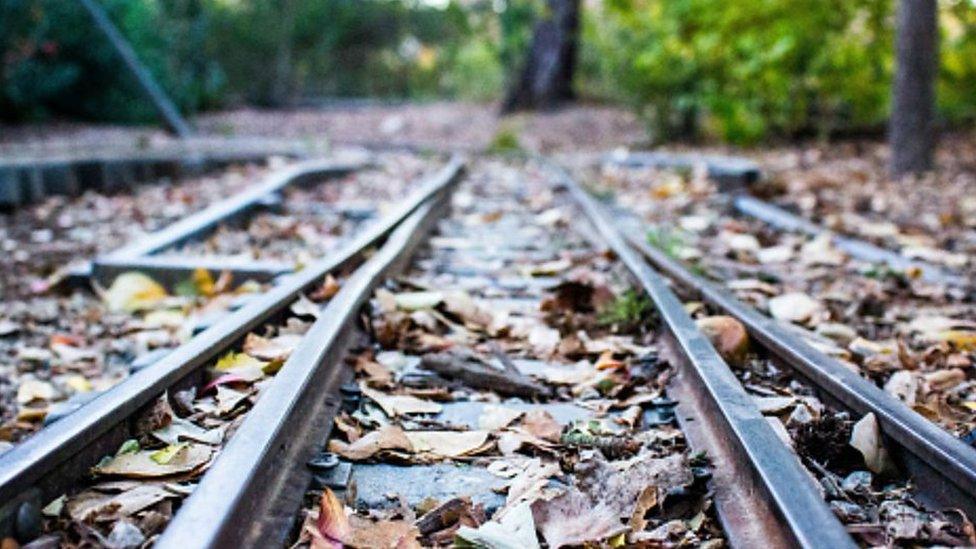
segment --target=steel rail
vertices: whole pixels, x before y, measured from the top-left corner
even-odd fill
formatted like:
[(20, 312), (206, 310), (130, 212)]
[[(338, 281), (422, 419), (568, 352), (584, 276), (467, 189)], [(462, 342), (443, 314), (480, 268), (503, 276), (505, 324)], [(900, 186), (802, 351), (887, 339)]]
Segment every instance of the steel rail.
[[(918, 270), (924, 281), (955, 286), (967, 286), (971, 283), (966, 278), (953, 271), (928, 262), (909, 259), (895, 252), (855, 238), (838, 235), (823, 227), (772, 204), (746, 194), (736, 194), (732, 199), (732, 207), (741, 214), (754, 218), (783, 230), (815, 236), (829, 234), (834, 245), (855, 258), (872, 263), (882, 263), (898, 271)], [(603, 156), (604, 162), (627, 167), (646, 167), (687, 168), (699, 163), (706, 165), (709, 177), (717, 181), (721, 190), (739, 193), (746, 186), (758, 180), (762, 174), (756, 162), (741, 157), (655, 152), (632, 152), (623, 154), (609, 153)]]
[(743, 188), (759, 180), (761, 176), (761, 170), (756, 162), (742, 157), (685, 153), (651, 152), (628, 152), (623, 154), (617, 153), (608, 153), (603, 156), (603, 161), (627, 167), (644, 167), (690, 169), (699, 164), (704, 165), (710, 178), (715, 179), (723, 188)]
[(621, 229), (632, 247), (672, 280), (741, 322), (753, 338), (832, 401), (859, 414), (874, 413), (894, 457), (912, 477), (920, 492), (921, 499), (935, 506), (961, 508), (971, 516), (976, 515), (976, 451), (836, 360), (813, 347), (795, 334), (790, 328), (761, 313), (711, 282), (693, 273), (678, 261), (648, 244), (642, 237), (645, 232), (636, 220), (621, 213), (617, 216), (618, 224), (630, 223)]
[(882, 263), (900, 272), (918, 269), (923, 280), (929, 282), (960, 286), (968, 285), (969, 281), (963, 276), (931, 263), (911, 259), (891, 250), (883, 248), (859, 239), (838, 235), (827, 229), (777, 206), (751, 196), (740, 195), (733, 198), (733, 206), (738, 212), (783, 230), (802, 233), (815, 237), (827, 233), (836, 247), (858, 259), (873, 263)]
[(359, 261), (364, 251), (387, 237), (393, 229), (431, 197), (453, 184), (463, 171), (463, 161), (455, 157), (448, 164), (426, 179), (388, 215), (327, 256), (299, 271), (283, 278), (275, 287), (219, 321), (157, 362), (134, 374), (67, 417), (51, 425), (0, 456), (0, 535), (9, 532), (12, 516), (22, 502), (41, 505), (57, 497), (78, 480), (89, 474), (90, 467), (105, 455), (110, 454), (134, 433), (129, 417), (171, 387), (195, 383), (203, 377), (202, 367), (226, 349), (240, 341), (247, 333), (286, 310), (292, 301), (319, 281), (328, 273), (344, 269)]
[(355, 320), (362, 306), (381, 282), (402, 269), (444, 210), (451, 188), (445, 188), (421, 207), (393, 233), (380, 250), (345, 282), (276, 376), (275, 382), (260, 399), (189, 498), (184, 503), (157, 543), (156, 548), (215, 547), (263, 547), (284, 545), (313, 473), (303, 466), (326, 443), (339, 403), (339, 386), (348, 379), (349, 370), (342, 368), (342, 357), (349, 347)]
[(221, 273), (226, 272), (230, 273), (235, 281), (250, 280), (258, 282), (268, 282), (281, 275), (295, 271), (295, 265), (283, 261), (242, 259), (234, 257), (208, 256), (194, 257), (167, 255), (144, 256), (130, 259), (99, 259), (97, 270), (88, 273), (88, 277), (93, 279), (103, 286), (108, 286), (117, 275), (130, 271), (140, 271), (150, 275), (156, 281), (170, 288), (190, 276), (198, 269)]
[(705, 335), (700, 332), (664, 278), (630, 248), (615, 226), (609, 213), (560, 167), (550, 165), (616, 256), (624, 263), (654, 303), (667, 333), (668, 348), (679, 365), (678, 391), (682, 400), (692, 400), (686, 410), (696, 415), (689, 420), (683, 412), (678, 418), (693, 444), (702, 444), (720, 465), (718, 473), (724, 473), (728, 483), (716, 483), (716, 502), (720, 518), (733, 546), (797, 546), (811, 548), (857, 546), (825, 503), (810, 475), (777, 435)]
[[(340, 162), (324, 159), (303, 161), (270, 174), (260, 183), (231, 198), (214, 204), (204, 209), (143, 238), (103, 256), (107, 260), (126, 260), (154, 254), (160, 251), (177, 245), (260, 204), (262, 200), (288, 186), (324, 176), (339, 176), (364, 167), (362, 163)], [(97, 275), (101, 258), (94, 260), (94, 270)]]

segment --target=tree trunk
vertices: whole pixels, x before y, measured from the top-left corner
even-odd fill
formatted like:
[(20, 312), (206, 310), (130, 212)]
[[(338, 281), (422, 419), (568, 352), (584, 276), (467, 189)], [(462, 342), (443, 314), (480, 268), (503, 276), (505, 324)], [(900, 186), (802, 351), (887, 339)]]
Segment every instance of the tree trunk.
[(291, 100), (293, 71), (293, 50), (294, 32), (297, 7), (295, 0), (282, 0), (277, 4), (279, 17), (277, 22), (280, 26), (273, 67), (273, 77), (268, 94), (267, 101), (270, 106), (279, 107), (286, 105)]
[(550, 108), (561, 102), (573, 98), (572, 82), (576, 59), (577, 41), (580, 5), (579, 0), (547, 0), (547, 13), (534, 27), (533, 36), (528, 55), (518, 79), (512, 83), (502, 107), (503, 112), (510, 112), (521, 109)]
[(893, 91), (893, 102), (890, 123), (891, 169), (894, 176), (931, 169), (936, 138), (935, 131), (935, 78), (938, 64), (937, 0), (901, 0), (898, 10), (896, 48), (897, 63)]

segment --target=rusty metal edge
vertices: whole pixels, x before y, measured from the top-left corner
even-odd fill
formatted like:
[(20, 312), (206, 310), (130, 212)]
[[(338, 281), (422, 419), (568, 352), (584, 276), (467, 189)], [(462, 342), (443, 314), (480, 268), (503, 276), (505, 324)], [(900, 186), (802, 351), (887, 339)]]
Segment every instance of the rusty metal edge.
[(129, 416), (238, 341), (247, 333), (282, 311), (302, 292), (308, 289), (328, 273), (349, 265), (361, 257), (363, 251), (379, 242), (429, 198), (454, 183), (463, 171), (464, 161), (454, 157), (448, 164), (429, 177), (391, 213), (335, 252), (300, 271), (287, 276), (275, 287), (261, 297), (226, 317), (151, 366), (136, 373), (67, 417), (51, 425), (0, 456), (0, 534), (7, 535), (10, 530), (10, 519), (18, 504), (27, 501), (40, 506), (59, 495), (77, 480), (87, 474), (91, 466), (130, 435)]
[[(680, 375), (699, 396), (698, 400), (703, 410), (712, 410), (708, 422), (722, 431), (718, 440), (736, 461), (735, 467), (750, 473), (746, 476), (736, 475), (733, 480), (740, 483), (751, 481), (749, 490), (760, 495), (750, 501), (767, 507), (750, 510), (761, 515), (743, 519), (743, 504), (724, 494), (716, 498), (721, 521), (734, 545), (741, 547), (764, 546), (775, 540), (789, 540), (789, 544), (807, 548), (838, 547), (854, 548), (856, 544), (822, 498), (813, 479), (773, 430), (744, 389), (704, 335), (698, 329), (662, 276), (653, 270), (623, 239), (607, 212), (561, 168), (550, 164), (611, 248), (642, 286), (654, 303), (669, 333), (673, 352), (684, 364)], [(715, 447), (715, 452), (722, 456), (723, 448)], [(754, 528), (758, 525), (762, 527), (758, 535)], [(716, 492), (725, 489), (716, 484)]]
[(843, 407), (859, 414), (874, 413), (889, 446), (895, 449), (895, 457), (913, 478), (925, 501), (939, 506), (961, 508), (971, 516), (976, 515), (976, 451), (886, 393), (833, 358), (812, 347), (775, 320), (759, 312), (709, 281), (692, 273), (680, 263), (642, 240), (643, 230), (626, 231), (631, 246), (675, 282), (699, 295), (705, 300), (742, 322), (753, 337), (802, 377)]
[(445, 188), (418, 210), (393, 233), (381, 249), (348, 280), (330, 302), (275, 378), (274, 384), (266, 391), (157, 542), (156, 548), (285, 546), (312, 474), (304, 465), (326, 442), (339, 403), (338, 390), (348, 373), (342, 366), (342, 359), (350, 338), (346, 337), (363, 304), (382, 281), (400, 270), (412, 256), (445, 208), (451, 188)]

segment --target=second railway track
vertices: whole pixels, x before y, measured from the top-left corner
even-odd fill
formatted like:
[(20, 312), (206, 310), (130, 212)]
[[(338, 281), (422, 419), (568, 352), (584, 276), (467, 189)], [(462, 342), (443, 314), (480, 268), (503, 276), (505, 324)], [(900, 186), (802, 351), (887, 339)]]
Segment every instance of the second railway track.
[[(5, 501), (5, 533), (63, 543), (138, 540), (161, 547), (273, 547), (296, 543), (320, 546), (440, 546), (464, 542), (490, 547), (539, 547), (536, 531), (549, 547), (590, 544), (809, 547), (853, 547), (870, 539), (851, 508), (834, 504), (849, 482), (812, 455), (763, 412), (780, 378), (772, 374), (748, 378), (731, 369), (654, 266), (683, 284), (683, 273), (631, 240), (608, 211), (562, 171), (544, 162), (479, 159), (465, 169), (455, 160), (421, 185), (388, 216), (336, 252), (282, 280), (264, 296), (227, 317), (153, 366), (118, 386), (79, 413), (53, 425), (0, 457), (0, 501)], [(787, 338), (728, 310), (740, 319), (755, 340), (775, 354)], [(966, 542), (966, 518), (939, 514), (941, 543)], [(925, 503), (966, 507), (970, 492), (964, 482)], [(846, 401), (835, 393), (831, 395), (860, 416), (874, 410), (887, 435), (892, 415)], [(872, 535), (902, 526), (887, 508)], [(825, 417), (835, 412), (814, 405), (815, 390), (793, 398)], [(958, 447), (943, 447), (942, 465), (965, 464)], [(45, 532), (23, 532), (27, 519), (42, 517)], [(871, 490), (872, 478), (854, 474), (855, 490)], [(303, 291), (318, 295), (322, 305), (294, 301)], [(799, 367), (800, 381), (817, 384), (817, 377)], [(910, 494), (895, 504), (917, 505)]]

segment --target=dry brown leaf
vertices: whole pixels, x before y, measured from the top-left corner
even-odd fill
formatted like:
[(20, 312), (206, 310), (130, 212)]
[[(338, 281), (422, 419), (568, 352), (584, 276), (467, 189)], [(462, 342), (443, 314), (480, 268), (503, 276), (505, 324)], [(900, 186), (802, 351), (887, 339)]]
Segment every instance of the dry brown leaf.
[(301, 336), (290, 334), (278, 336), (274, 338), (265, 338), (250, 332), (246, 337), (243, 346), (243, 352), (254, 358), (264, 361), (276, 361), (283, 362), (287, 359), (302, 340)]
[(412, 523), (402, 520), (387, 520), (373, 521), (357, 515), (351, 515), (348, 520), (352, 531), (341, 539), (347, 547), (367, 549), (412, 549), (421, 547), (418, 540), (419, 532)]
[(538, 438), (552, 442), (559, 442), (562, 430), (562, 426), (545, 410), (535, 409), (526, 413), (521, 422), (522, 428), (528, 433)]
[(416, 414), (435, 414), (442, 411), (443, 406), (437, 403), (425, 400), (409, 395), (390, 395), (372, 389), (361, 383), (362, 394), (376, 403), (383, 411), (387, 416), (392, 418), (403, 415)]
[(626, 531), (627, 527), (622, 524), (612, 509), (601, 502), (594, 506), (588, 497), (575, 488), (571, 488), (563, 494), (550, 500), (538, 499), (531, 504), (532, 513), (537, 527), (550, 548), (556, 549), (566, 546), (573, 546), (602, 541)]
[(202, 444), (188, 444), (165, 463), (159, 463), (151, 457), (157, 453), (152, 450), (144, 450), (115, 456), (105, 463), (101, 463), (93, 468), (94, 473), (102, 475), (111, 475), (132, 478), (150, 478), (163, 477), (183, 473), (196, 472), (201, 468), (208, 464), (213, 454), (212, 447)]
[(71, 497), (64, 504), (68, 514), (75, 522), (87, 523), (103, 520), (113, 520), (131, 515), (167, 499), (177, 496), (160, 484), (140, 484), (115, 494), (108, 494), (98, 490), (99, 485)]
[(436, 456), (449, 458), (458, 457), (469, 454), (484, 446), (489, 433), (485, 431), (410, 431), (405, 434), (415, 452), (432, 454)]
[(326, 487), (320, 498), (318, 514), (312, 534), (312, 548), (317, 549), (341, 549), (343, 545), (343, 540), (347, 539), (351, 533), (351, 526), (345, 512), (344, 506), (331, 490)]
[(329, 450), (345, 458), (356, 461), (368, 459), (380, 451), (389, 450), (402, 450), (410, 452), (414, 450), (410, 440), (406, 436), (401, 428), (391, 425), (382, 427), (365, 435), (351, 444), (335, 439), (329, 440)]
[(488, 404), (483, 409), (478, 420), (478, 425), (480, 429), (494, 432), (502, 429), (508, 426), (522, 415), (522, 411), (517, 410), (497, 405)]

